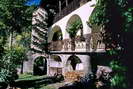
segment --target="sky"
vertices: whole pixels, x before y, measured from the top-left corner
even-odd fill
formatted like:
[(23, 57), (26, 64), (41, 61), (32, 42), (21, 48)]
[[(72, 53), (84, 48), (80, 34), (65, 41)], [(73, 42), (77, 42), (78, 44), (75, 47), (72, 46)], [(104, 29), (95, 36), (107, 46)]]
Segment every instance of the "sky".
[(27, 0), (25, 4), (25, 5), (30, 6), (34, 5), (37, 6), (40, 4), (41, 0)]

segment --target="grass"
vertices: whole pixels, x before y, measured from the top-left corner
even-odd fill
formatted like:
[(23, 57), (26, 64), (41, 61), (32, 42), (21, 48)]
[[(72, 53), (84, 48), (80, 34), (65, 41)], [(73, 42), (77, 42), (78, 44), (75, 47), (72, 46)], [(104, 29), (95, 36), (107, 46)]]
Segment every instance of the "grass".
[(28, 88), (31, 89), (57, 89), (51, 86), (42, 85), (42, 86), (34, 88)]
[(15, 85), (13, 86), (20, 87), (22, 88), (20, 89), (56, 89), (58, 88), (54, 85), (55, 86), (52, 85), (48, 85), (51, 84), (57, 83), (57, 79), (56, 81), (55, 77), (51, 76), (45, 76), (47, 75), (39, 76), (35, 76), (31, 74), (20, 74), (19, 77), (20, 78), (15, 81)]
[(40, 76), (35, 76), (31, 74), (20, 74), (19, 77), (20, 78), (15, 81), (26, 80), (34, 80), (43, 78), (48, 77), (46, 75)]

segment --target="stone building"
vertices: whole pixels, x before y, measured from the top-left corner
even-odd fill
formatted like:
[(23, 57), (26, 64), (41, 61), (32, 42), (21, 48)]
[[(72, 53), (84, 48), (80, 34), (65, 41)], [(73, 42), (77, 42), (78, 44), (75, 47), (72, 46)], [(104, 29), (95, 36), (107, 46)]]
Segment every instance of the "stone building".
[[(96, 32), (93, 33), (92, 29), (87, 23), (91, 14), (93, 11), (95, 7), (96, 1), (94, 0), (57, 0), (58, 2), (59, 10), (54, 17), (54, 21), (53, 19), (54, 24), (48, 29), (48, 40), (50, 52), (46, 55), (47, 54), (33, 54), (30, 56), (30, 60), (24, 63), (24, 72), (32, 72), (33, 70), (33, 64), (37, 57), (42, 56), (43, 56), (45, 60), (44, 61), (47, 66), (47, 75), (51, 75), (51, 76), (57, 73), (60, 73), (64, 75), (65, 73), (75, 71), (79, 71), (83, 73), (84, 74), (92, 71), (91, 64), (91, 54), (95, 53), (99, 53), (104, 52), (105, 47), (103, 43), (97, 41), (100, 41), (99, 33), (100, 29)], [(80, 20), (81, 22), (81, 28), (79, 29), (78, 30), (76, 34), (74, 44), (75, 42), (75, 47), (76, 48), (72, 49), (72, 40), (67, 31), (67, 30), (76, 20)], [(35, 14), (39, 12), (42, 12), (45, 16), (45, 10), (41, 8), (39, 8), (32, 14)], [(35, 34), (35, 32), (32, 32), (32, 34)], [(34, 16), (33, 18), (33, 23), (34, 21)]]

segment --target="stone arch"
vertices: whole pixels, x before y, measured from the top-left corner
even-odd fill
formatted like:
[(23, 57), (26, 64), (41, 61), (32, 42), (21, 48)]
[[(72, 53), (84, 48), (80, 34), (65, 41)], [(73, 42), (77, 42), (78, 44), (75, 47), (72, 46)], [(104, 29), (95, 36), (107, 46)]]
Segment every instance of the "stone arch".
[[(75, 21), (81, 21), (81, 28), (82, 29), (78, 30), (77, 35), (83, 35), (83, 25), (82, 18), (77, 14), (75, 14), (71, 16), (68, 20), (66, 26), (66, 31), (67, 29), (71, 24), (75, 23)], [(80, 32), (80, 30), (81, 30), (81, 31)]]
[(61, 51), (63, 47), (63, 41), (62, 43), (63, 37), (63, 35), (60, 27), (56, 25), (56, 26), (53, 27), (51, 33), (51, 34), (48, 38), (50, 37), (51, 38), (51, 42), (49, 43), (51, 43), (50, 46), (50, 50), (55, 51)]
[(70, 39), (71, 37), (71, 50), (74, 51), (76, 47), (76, 43), (79, 43), (79, 41), (85, 41), (83, 34), (83, 23), (79, 15), (75, 14), (71, 16), (67, 22), (66, 29), (67, 33), (68, 31), (69, 37)]
[(39, 56), (34, 59), (33, 68), (33, 74), (36, 75), (43, 75), (47, 74), (47, 61), (45, 57), (43, 56)]
[[(52, 27), (49, 35), (49, 39), (47, 39), (51, 42), (52, 41), (62, 40), (63, 38), (63, 34), (60, 26), (56, 25), (53, 27)], [(54, 40), (52, 39), (55, 38)], [(55, 36), (57, 37), (54, 37)]]
[(49, 60), (50, 65), (49, 63), (49, 71), (50, 69), (49, 73), (50, 71), (50, 75), (58, 74), (62, 74), (62, 67), (63, 69), (62, 61), (61, 57), (58, 55), (51, 55), (50, 59), (52, 60)]
[(61, 55), (51, 55), (51, 59), (53, 59), (53, 60), (58, 62), (62, 62), (62, 60), (60, 56)]
[(67, 65), (65, 65), (67, 69), (67, 71), (74, 71), (79, 70), (83, 70), (83, 67), (81, 59), (77, 56), (76, 55), (72, 55), (67, 59), (66, 64)]

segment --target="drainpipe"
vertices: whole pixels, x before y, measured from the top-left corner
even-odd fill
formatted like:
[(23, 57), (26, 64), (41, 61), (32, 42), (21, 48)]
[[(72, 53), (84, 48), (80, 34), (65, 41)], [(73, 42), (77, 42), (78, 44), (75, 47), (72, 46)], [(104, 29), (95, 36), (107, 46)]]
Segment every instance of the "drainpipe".
[(68, 6), (68, 0), (64, 0), (66, 1), (66, 6)]
[(59, 12), (61, 12), (61, 0), (59, 0)]

